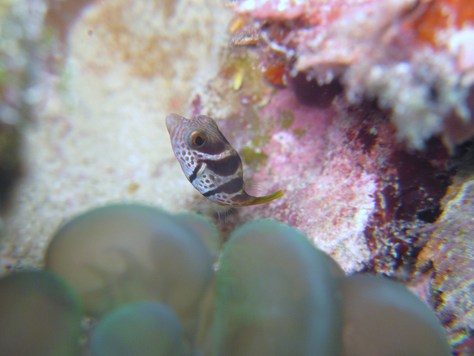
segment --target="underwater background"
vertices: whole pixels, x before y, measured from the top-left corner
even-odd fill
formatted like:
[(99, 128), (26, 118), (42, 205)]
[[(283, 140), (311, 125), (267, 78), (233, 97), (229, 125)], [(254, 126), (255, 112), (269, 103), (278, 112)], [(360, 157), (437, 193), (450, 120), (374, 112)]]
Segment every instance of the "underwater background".
[[(474, 355), (474, 2), (467, 0), (164, 0), (142, 1), (120, 0), (0, 0), (0, 354), (62, 355)], [(259, 197), (282, 189), (284, 196), (263, 205), (234, 208), (216, 205), (198, 192), (186, 178), (172, 149), (164, 118), (172, 112), (190, 119), (198, 115), (210, 116), (243, 160), (245, 190)]]

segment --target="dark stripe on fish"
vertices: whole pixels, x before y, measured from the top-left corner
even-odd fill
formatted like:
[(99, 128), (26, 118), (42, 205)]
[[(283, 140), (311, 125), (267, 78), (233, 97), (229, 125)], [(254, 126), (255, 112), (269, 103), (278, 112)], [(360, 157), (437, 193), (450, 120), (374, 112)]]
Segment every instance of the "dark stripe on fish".
[(201, 169), (202, 165), (201, 163), (200, 163), (196, 165), (192, 173), (189, 177), (189, 180), (192, 184), (195, 179), (196, 179), (198, 171)]
[(208, 168), (218, 175), (223, 176), (229, 176), (235, 173), (241, 165), (241, 160), (237, 153), (232, 154), (223, 158), (215, 160), (209, 159), (202, 160), (202, 162), (207, 164), (207, 168)]
[(217, 140), (208, 140), (203, 146), (199, 147), (193, 147), (193, 149), (199, 152), (209, 154), (219, 154), (225, 151), (227, 147), (226, 143), (221, 140), (215, 141)]
[(209, 197), (216, 194), (220, 193), (224, 193), (231, 194), (239, 192), (243, 187), (243, 179), (242, 177), (238, 177), (233, 179), (228, 182), (223, 184), (215, 189), (208, 191), (202, 194), (206, 197)]

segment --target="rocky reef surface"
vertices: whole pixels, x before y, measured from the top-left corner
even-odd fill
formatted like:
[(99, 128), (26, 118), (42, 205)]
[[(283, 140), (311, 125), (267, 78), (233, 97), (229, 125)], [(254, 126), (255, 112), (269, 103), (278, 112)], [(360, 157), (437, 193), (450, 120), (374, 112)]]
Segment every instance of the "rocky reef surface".
[[(259, 217), (276, 219), (303, 232), (316, 247), (330, 255), (347, 274), (363, 271), (388, 276), (405, 283), (435, 311), (447, 330), (455, 354), (469, 354), (474, 349), (472, 222), (474, 107), (474, 6), (470, 0), (376, 1), (307, 0), (303, 1), (260, 0), (231, 1), (226, 9), (219, 0), (192, 2), (181, 0), (138, 2), (124, 1), (16, 1), (1, 2), (2, 33), (10, 40), (0, 43), (0, 84), (1, 108), (0, 151), (1, 206), (3, 210), (0, 261), (3, 272), (43, 265), (46, 248), (59, 225), (81, 211), (115, 201), (135, 201), (160, 206), (169, 211), (196, 211), (215, 218), (224, 242), (237, 226)], [(194, 190), (182, 173), (172, 153), (163, 118), (172, 111), (190, 117), (201, 113), (215, 118), (222, 132), (240, 153), (244, 163), (246, 185), (250, 192), (262, 195), (283, 188), (285, 196), (267, 205), (231, 210), (217, 208)]]

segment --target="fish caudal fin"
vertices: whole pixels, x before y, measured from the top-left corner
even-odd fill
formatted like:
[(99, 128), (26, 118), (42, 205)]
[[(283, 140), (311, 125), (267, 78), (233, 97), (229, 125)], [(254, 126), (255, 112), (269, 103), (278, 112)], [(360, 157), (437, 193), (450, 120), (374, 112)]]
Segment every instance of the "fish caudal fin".
[(249, 200), (247, 204), (244, 204), (249, 206), (253, 205), (256, 205), (265, 204), (270, 202), (276, 199), (280, 198), (284, 196), (284, 192), (281, 190), (279, 190), (269, 195), (258, 197), (251, 197), (254, 199)]

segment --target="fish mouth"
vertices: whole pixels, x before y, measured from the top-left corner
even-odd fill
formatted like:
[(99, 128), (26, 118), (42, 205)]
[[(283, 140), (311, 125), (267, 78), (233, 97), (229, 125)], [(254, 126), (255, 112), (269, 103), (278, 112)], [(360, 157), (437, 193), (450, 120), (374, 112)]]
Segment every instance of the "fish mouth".
[(168, 132), (172, 135), (174, 131), (179, 124), (179, 123), (182, 119), (182, 117), (180, 115), (172, 113), (173, 114), (169, 114), (166, 118), (166, 124)]

